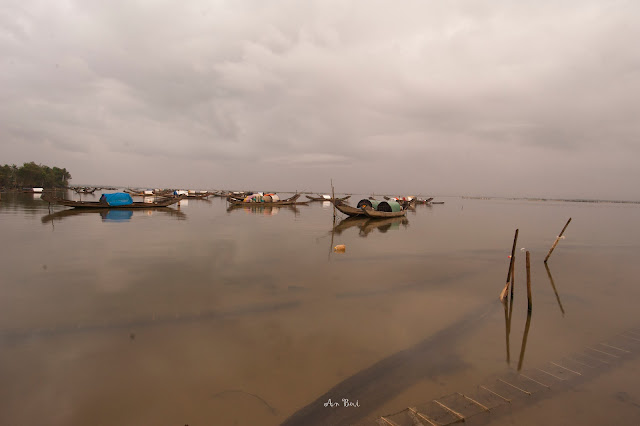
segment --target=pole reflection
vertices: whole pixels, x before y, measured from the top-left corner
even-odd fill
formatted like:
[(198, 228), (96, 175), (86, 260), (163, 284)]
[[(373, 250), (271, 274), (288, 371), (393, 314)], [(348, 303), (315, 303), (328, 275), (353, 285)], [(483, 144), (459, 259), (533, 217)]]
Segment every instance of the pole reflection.
[(526, 348), (527, 339), (529, 331), (531, 320), (532, 312), (528, 310), (527, 317), (527, 318), (523, 335), (518, 367), (518, 371), (521, 371), (524, 359), (525, 352)]
[(564, 318), (565, 312), (563, 307), (558, 293), (553, 279), (549, 268), (546, 262), (544, 265), (551, 285), (554, 292), (560, 309)]

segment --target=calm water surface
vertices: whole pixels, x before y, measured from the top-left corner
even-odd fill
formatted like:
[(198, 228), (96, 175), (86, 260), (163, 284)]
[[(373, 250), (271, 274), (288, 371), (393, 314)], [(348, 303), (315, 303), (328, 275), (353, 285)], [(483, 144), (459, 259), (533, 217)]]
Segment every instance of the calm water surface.
[[(526, 317), (524, 249), (532, 253), (533, 311), (523, 364), (534, 365), (570, 353), (638, 323), (640, 231), (640, 205), (441, 198), (445, 205), (419, 206), (404, 219), (379, 223), (337, 220), (334, 228), (331, 207), (322, 203), (280, 209), (228, 210), (225, 199), (191, 200), (180, 207), (151, 211), (80, 213), (56, 206), (50, 213), (46, 202), (21, 194), (3, 194), (0, 203), (0, 234), (2, 243), (0, 295), (0, 424), (43, 425), (212, 425), (349, 424), (391, 413), (462, 389), (517, 366)], [(509, 357), (507, 361), (504, 311), (498, 297), (506, 278), (514, 229), (520, 229), (516, 259), (516, 290)], [(609, 384), (640, 402), (640, 385), (612, 375)], [(569, 216), (573, 219), (545, 269), (542, 260)], [(359, 407), (331, 409), (323, 407), (328, 398), (357, 400)], [(331, 252), (336, 244), (346, 244), (346, 253)], [(550, 284), (550, 273), (558, 294)]]

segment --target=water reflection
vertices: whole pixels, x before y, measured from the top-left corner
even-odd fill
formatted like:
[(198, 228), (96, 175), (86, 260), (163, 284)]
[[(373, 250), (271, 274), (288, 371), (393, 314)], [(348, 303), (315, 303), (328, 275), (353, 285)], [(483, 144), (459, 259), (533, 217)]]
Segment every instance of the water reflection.
[(359, 235), (362, 237), (366, 237), (376, 229), (380, 232), (385, 233), (390, 230), (399, 230), (402, 224), (402, 227), (407, 229), (409, 222), (406, 217), (399, 217), (383, 219), (374, 219), (366, 217), (349, 217), (342, 220), (333, 227), (333, 232), (339, 235), (346, 230), (353, 227), (359, 228)]
[(530, 328), (531, 318), (532, 313), (528, 309), (527, 313), (527, 317), (522, 341), (520, 356), (519, 358), (518, 371), (521, 371), (524, 359), (529, 329)]
[[(514, 289), (513, 280), (513, 266), (511, 270), (512, 273), (511, 280), (511, 296), (508, 303), (506, 299), (502, 301), (504, 311), (505, 321), (506, 357), (507, 364), (510, 365), (510, 335), (513, 312), (513, 304), (514, 300), (513, 293)], [(517, 368), (519, 372), (522, 368), (526, 349), (527, 340), (531, 321), (531, 311), (527, 309), (527, 317), (521, 345), (521, 349), (519, 357), (518, 367)]]
[[(42, 223), (46, 223), (63, 220), (75, 216), (84, 216), (99, 215), (103, 222), (125, 222), (130, 220), (133, 216), (133, 210), (123, 209), (67, 209), (46, 215), (41, 218)], [(136, 209), (137, 214), (150, 216), (156, 213), (165, 214), (179, 220), (185, 220), (187, 216), (184, 212), (168, 207), (163, 208), (145, 209)]]
[[(504, 310), (505, 322), (505, 327), (506, 349), (506, 360), (508, 365), (510, 365), (510, 341), (509, 341), (511, 325), (511, 313), (507, 306), (507, 301), (503, 300), (502, 302)], [(513, 303), (513, 297), (511, 300), (511, 308)]]
[(547, 263), (544, 263), (545, 268), (550, 281), (551, 286), (557, 299), (558, 304), (563, 316), (565, 315), (565, 312), (560, 299), (558, 293), (556, 289), (555, 284), (548, 266)]
[(259, 203), (246, 203), (249, 205), (232, 204), (227, 208), (227, 212), (242, 210), (248, 213), (259, 214), (267, 216), (275, 215), (279, 213), (281, 209), (290, 211), (297, 215), (301, 212), (295, 205), (269, 206), (259, 205)]
[(3, 193), (0, 202), (0, 210), (4, 209), (11, 210), (20, 210), (28, 213), (32, 213), (40, 208), (46, 208), (46, 203), (41, 200), (42, 194), (26, 193), (17, 193)]

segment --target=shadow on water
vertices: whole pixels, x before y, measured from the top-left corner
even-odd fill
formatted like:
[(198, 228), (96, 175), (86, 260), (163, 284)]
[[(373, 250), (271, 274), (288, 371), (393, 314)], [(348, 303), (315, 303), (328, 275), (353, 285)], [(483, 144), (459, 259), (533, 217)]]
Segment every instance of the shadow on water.
[[(130, 220), (134, 214), (133, 210), (121, 209), (67, 209), (45, 215), (40, 219), (44, 224), (55, 221), (61, 221), (72, 217), (81, 216), (86, 216), (99, 215), (103, 222), (125, 222)], [(185, 213), (179, 210), (167, 207), (162, 208), (146, 209), (136, 210), (149, 217), (157, 212), (161, 214), (170, 216), (178, 220), (184, 220), (188, 217)]]
[(405, 217), (399, 217), (383, 219), (373, 219), (366, 217), (349, 217), (342, 220), (334, 226), (332, 233), (333, 232), (338, 235), (350, 228), (355, 227), (359, 228), (359, 235), (362, 237), (367, 237), (372, 232), (377, 229), (379, 232), (384, 233), (390, 230), (398, 230), (402, 228), (407, 228), (409, 224), (409, 220)]
[[(513, 304), (514, 298), (512, 292), (509, 304), (505, 299), (502, 303), (504, 311), (505, 323), (506, 356), (506, 361), (509, 366), (510, 364), (510, 336), (513, 312)], [(517, 370), (521, 371), (524, 360), (528, 335), (530, 327), (532, 311), (527, 310), (527, 317), (523, 334)], [(512, 290), (513, 292), (513, 285)]]
[(299, 208), (295, 205), (273, 206), (262, 206), (258, 203), (254, 203), (250, 205), (231, 204), (227, 209), (228, 213), (235, 211), (243, 211), (248, 213), (264, 215), (265, 216), (269, 216), (278, 214), (282, 210), (289, 211), (295, 213), (293, 214), (297, 216), (300, 212)]
[[(509, 366), (510, 364), (510, 344), (509, 337), (510, 339), (511, 319), (511, 315), (512, 311), (509, 310), (507, 304), (506, 300), (502, 302), (504, 311), (505, 321), (505, 325), (506, 347), (506, 361)], [(513, 298), (511, 298), (511, 302), (510, 304), (512, 308), (513, 302)]]
[(565, 312), (555, 285), (554, 281), (547, 263), (544, 263), (545, 268), (553, 290), (557, 300), (558, 304), (563, 316), (565, 315)]
[[(296, 412), (283, 422), (283, 426), (306, 425), (304, 426), (350, 424), (361, 420), (377, 408), (398, 395), (399, 393), (422, 380), (435, 378), (445, 374), (454, 374), (464, 369), (466, 365), (456, 353), (456, 347), (462, 338), (475, 330), (486, 316), (494, 309), (493, 304), (489, 305), (485, 304), (449, 327), (444, 329), (410, 348), (396, 353), (359, 372), (339, 383), (305, 407)], [(325, 405), (329, 400), (340, 403), (344, 399), (351, 401), (366, 401), (366, 405), (362, 405), (356, 410), (329, 408)]]
[(13, 341), (36, 337), (46, 337), (77, 333), (82, 333), (123, 329), (133, 329), (190, 323), (213, 320), (220, 320), (234, 317), (267, 313), (296, 308), (300, 306), (300, 302), (291, 301), (277, 303), (249, 305), (226, 311), (219, 311), (215, 310), (193, 313), (156, 316), (149, 318), (140, 318), (123, 321), (99, 324), (79, 324), (75, 326), (67, 326), (52, 328), (46, 328), (26, 330), (0, 330), (0, 341)]
[(0, 210), (20, 211), (21, 213), (32, 214), (39, 214), (42, 210), (46, 210), (48, 204), (41, 199), (42, 195), (41, 193), (23, 193), (10, 192), (6, 193), (2, 193), (2, 197), (0, 203)]
[(524, 330), (521, 347), (518, 366), (518, 371), (521, 371), (523, 365), (525, 352), (526, 348), (527, 340), (528, 335), (531, 321), (531, 318), (532, 312), (528, 310), (527, 313), (527, 317)]

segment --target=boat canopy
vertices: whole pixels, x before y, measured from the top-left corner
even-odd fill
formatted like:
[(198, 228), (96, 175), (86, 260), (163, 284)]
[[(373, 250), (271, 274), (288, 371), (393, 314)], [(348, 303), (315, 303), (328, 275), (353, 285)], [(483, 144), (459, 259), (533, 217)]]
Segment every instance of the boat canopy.
[(375, 210), (377, 210), (378, 204), (379, 206), (380, 201), (376, 200), (363, 199), (359, 201), (357, 205), (357, 208), (362, 208), (362, 206), (366, 205), (370, 207)]
[(402, 210), (401, 206), (398, 202), (389, 200), (390, 201), (383, 201), (379, 203), (376, 209), (376, 210), (386, 212), (397, 212)]
[(109, 204), (111, 206), (119, 206), (132, 204), (133, 200), (130, 194), (119, 192), (121, 193), (103, 194), (101, 195), (100, 202)]

